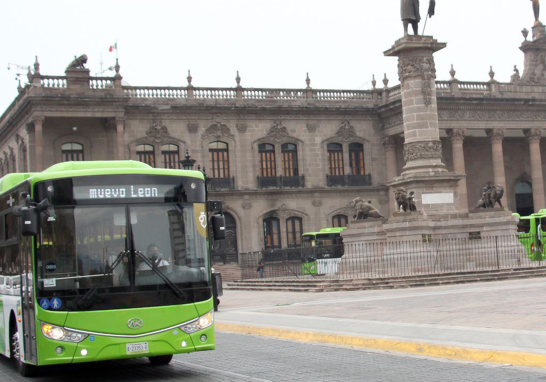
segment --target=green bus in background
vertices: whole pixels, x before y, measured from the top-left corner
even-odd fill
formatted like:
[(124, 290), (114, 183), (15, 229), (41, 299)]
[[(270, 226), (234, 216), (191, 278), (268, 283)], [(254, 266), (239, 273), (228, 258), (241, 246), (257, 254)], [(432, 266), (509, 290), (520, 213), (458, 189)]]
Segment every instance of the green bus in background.
[[(29, 376), (40, 366), (47, 365), (142, 357), (148, 357), (153, 365), (168, 365), (173, 354), (215, 349), (215, 343), (209, 250), (209, 220), (215, 239), (222, 239), (224, 231), (220, 202), (207, 202), (205, 182), (202, 172), (151, 168), (148, 164), (132, 161), (112, 161), (108, 162), (67, 162), (58, 164), (38, 173), (7, 174), (0, 181), (0, 353), (15, 359), (22, 375)], [(213, 210), (220, 213), (208, 217)]]
[[(337, 263), (344, 253), (343, 244), (343, 238), (340, 233), (347, 227), (336, 227), (334, 228), (324, 228), (317, 232), (309, 232), (302, 234), (302, 246), (303, 250), (302, 255), (303, 259), (302, 270), (303, 274), (311, 274), (324, 273), (318, 268), (322, 268), (320, 263), (331, 264)], [(339, 260), (327, 261), (330, 259), (337, 259)]]
[(541, 261), (546, 259), (546, 255), (544, 249), (544, 245), (546, 238), (546, 209), (542, 209), (537, 213), (535, 213), (528, 216), (521, 216), (515, 212), (513, 215), (519, 218), (518, 227), (518, 237), (525, 249), (527, 257), (535, 261)]

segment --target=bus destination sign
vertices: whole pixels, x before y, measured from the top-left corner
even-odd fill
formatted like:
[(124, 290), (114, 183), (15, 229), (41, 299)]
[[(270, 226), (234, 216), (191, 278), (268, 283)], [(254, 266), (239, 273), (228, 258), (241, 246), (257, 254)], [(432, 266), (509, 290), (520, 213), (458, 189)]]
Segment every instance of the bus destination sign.
[(99, 186), (73, 186), (74, 199), (79, 200), (129, 199), (152, 199), (170, 197), (174, 197), (175, 195), (176, 187), (172, 185), (103, 185)]

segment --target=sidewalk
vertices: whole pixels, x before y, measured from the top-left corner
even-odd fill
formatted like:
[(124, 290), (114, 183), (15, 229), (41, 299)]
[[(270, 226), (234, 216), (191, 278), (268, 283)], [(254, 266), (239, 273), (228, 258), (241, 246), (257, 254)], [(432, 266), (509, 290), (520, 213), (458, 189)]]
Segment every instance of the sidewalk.
[(546, 368), (546, 278), (531, 279), (408, 289), (321, 293), (259, 292), (225, 290), (216, 317), (216, 328), (220, 331), (250, 334), (317, 343), (324, 343), (461, 360)]

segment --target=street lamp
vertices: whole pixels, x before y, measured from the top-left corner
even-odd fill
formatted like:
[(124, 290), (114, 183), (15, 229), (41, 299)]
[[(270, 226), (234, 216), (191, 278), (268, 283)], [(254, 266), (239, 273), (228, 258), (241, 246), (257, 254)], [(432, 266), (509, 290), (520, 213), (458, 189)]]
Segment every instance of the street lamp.
[(190, 158), (190, 156), (188, 150), (186, 150), (186, 154), (185, 159), (180, 161), (181, 164), (184, 170), (193, 170), (193, 167), (196, 161), (196, 160)]

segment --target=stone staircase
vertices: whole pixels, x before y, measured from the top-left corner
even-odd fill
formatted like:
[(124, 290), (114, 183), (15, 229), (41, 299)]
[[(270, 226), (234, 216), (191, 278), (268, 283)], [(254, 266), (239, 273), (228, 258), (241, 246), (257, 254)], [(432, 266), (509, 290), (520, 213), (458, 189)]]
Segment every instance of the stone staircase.
[(227, 281), (231, 281), (240, 280), (242, 277), (242, 270), (238, 263), (229, 263), (225, 264), (213, 264), (211, 268), (214, 268), (215, 272), (219, 272), (221, 273), (223, 284)]
[(224, 286), (224, 290), (272, 291), (303, 292), (357, 291), (362, 290), (385, 289), (404, 288), (468, 283), (517, 279), (546, 277), (546, 267), (535, 267), (531, 268), (519, 268), (496, 270), (448, 273), (433, 275), (404, 276), (396, 277), (365, 279), (329, 279), (318, 277), (303, 276), (299, 278), (257, 279), (229, 282)]

